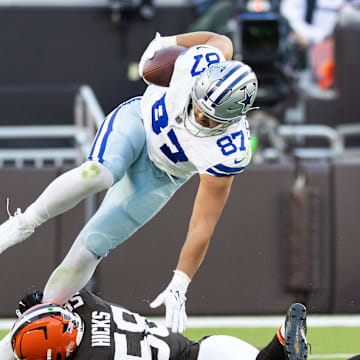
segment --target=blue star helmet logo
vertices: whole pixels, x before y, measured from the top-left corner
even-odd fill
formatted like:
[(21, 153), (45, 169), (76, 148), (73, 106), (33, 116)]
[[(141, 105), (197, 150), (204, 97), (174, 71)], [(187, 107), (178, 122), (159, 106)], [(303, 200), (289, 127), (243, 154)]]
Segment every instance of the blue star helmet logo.
[(242, 112), (245, 113), (248, 109), (248, 107), (251, 107), (253, 97), (255, 93), (255, 90), (253, 90), (250, 94), (248, 91), (247, 87), (243, 88), (245, 97), (241, 100), (236, 102), (238, 104), (243, 106), (243, 108)]

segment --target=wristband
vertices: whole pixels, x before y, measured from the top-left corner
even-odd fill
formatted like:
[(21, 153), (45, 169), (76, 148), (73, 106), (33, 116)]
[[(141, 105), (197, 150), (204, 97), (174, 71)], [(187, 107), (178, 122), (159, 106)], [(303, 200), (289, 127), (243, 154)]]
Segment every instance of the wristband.
[(177, 42), (176, 35), (172, 35), (174, 36), (166, 36), (159, 38), (161, 39), (161, 43), (163, 46), (164, 47), (177, 46)]
[(183, 294), (185, 294), (189, 285), (191, 281), (190, 277), (184, 272), (180, 270), (174, 270), (174, 274), (172, 279), (169, 285), (169, 287), (176, 287), (185, 293)]

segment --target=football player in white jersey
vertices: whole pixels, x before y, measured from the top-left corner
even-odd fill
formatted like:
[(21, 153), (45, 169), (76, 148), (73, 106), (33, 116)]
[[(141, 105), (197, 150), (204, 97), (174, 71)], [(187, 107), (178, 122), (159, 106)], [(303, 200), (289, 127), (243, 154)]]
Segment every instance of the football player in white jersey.
[(44, 301), (64, 302), (86, 285), (103, 257), (129, 237), (158, 212), (169, 200), (179, 187), (195, 174), (200, 174), (200, 181), (186, 238), (173, 276), (168, 286), (149, 306), (156, 307), (164, 304), (166, 309), (166, 324), (174, 332), (182, 332), (186, 326), (185, 302), (187, 289), (190, 282), (204, 258), (215, 227), (229, 194), (234, 175), (241, 173), (249, 163), (251, 156), (249, 127), (245, 115), (253, 106), (257, 91), (257, 77), (249, 66), (239, 61), (232, 61), (233, 47), (231, 40), (225, 36), (209, 32), (196, 32), (171, 36), (156, 36), (146, 49), (140, 61), (139, 70), (141, 74), (145, 63), (160, 48), (176, 45), (188, 48), (177, 58), (169, 87), (149, 85), (142, 97), (133, 98), (121, 104), (106, 117), (95, 137), (88, 161), (54, 180), (25, 212), (18, 211), (0, 226), (0, 253), (9, 247), (28, 238), (41, 223), (70, 209), (86, 197), (105, 189), (109, 189), (99, 209), (81, 231), (66, 257), (49, 278), (44, 291)]
[(0, 356), (2, 360), (13, 360), (17, 359), (32, 360), (97, 360), (101, 359), (116, 360), (138, 359), (143, 360), (303, 360), (307, 359), (306, 320), (306, 309), (303, 304), (295, 303), (289, 307), (285, 320), (270, 343), (263, 349), (259, 351), (250, 344), (235, 337), (223, 335), (207, 336), (197, 342), (192, 341), (178, 333), (172, 333), (162, 325), (114, 304), (109, 303), (85, 290), (81, 290), (63, 306), (51, 303), (45, 303), (27, 307), (23, 305), (32, 303), (32, 294), (22, 299), (20, 308), (22, 313), (10, 332), (0, 343)]

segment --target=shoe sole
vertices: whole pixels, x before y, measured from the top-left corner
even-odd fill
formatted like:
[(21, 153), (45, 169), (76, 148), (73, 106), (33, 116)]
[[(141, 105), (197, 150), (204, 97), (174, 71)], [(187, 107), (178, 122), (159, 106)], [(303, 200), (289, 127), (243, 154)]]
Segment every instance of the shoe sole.
[(307, 359), (308, 353), (308, 347), (304, 332), (299, 330), (302, 328), (299, 326), (302, 322), (306, 321), (306, 308), (302, 304), (296, 303), (291, 306), (288, 315), (288, 320), (290, 323), (289, 329), (287, 332), (285, 342), (285, 351), (287, 354), (289, 360), (302, 360)]

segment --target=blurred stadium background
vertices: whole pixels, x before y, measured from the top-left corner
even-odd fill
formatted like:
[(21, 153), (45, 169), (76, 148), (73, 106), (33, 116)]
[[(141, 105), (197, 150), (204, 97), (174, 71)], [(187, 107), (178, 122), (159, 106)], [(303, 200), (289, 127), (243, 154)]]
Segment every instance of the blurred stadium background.
[[(323, 91), (298, 69), (296, 56), (277, 11), (252, 12), (238, 11), (225, 30), (233, 39), (237, 58), (242, 58), (255, 68), (259, 76), (260, 88), (257, 104), (262, 108), (250, 118), (255, 152), (252, 165), (237, 179), (205, 260), (190, 288), (187, 305), (190, 316), (226, 316), (284, 314), (290, 303), (297, 301), (305, 303), (312, 314), (349, 314), (348, 319), (360, 312), (360, 280), (358, 275), (360, 244), (358, 240), (360, 204), (360, 112), (357, 89), (360, 79), (360, 22), (356, 16), (339, 21), (335, 31), (335, 86)], [(6, 198), (10, 199), (10, 211), (29, 205), (51, 180), (83, 160), (87, 154), (92, 138), (104, 115), (121, 102), (144, 91), (146, 85), (137, 75), (137, 61), (157, 30), (164, 35), (186, 32), (197, 17), (193, 5), (187, 0), (128, 1), (114, 0), (0, 0), (0, 109), (0, 221), (7, 219)], [(163, 310), (149, 310), (148, 303), (167, 283), (184, 238), (198, 179), (194, 177), (175, 196), (168, 206), (130, 240), (110, 254), (100, 265), (90, 286), (103, 297), (146, 315), (159, 316)], [(49, 274), (65, 255), (77, 233), (99, 204), (103, 194), (87, 200), (69, 212), (48, 222), (37, 230), (30, 240), (8, 250), (0, 259), (1, 298), (0, 317), (13, 317), (16, 301), (27, 292), (43, 286)], [(354, 348), (340, 350), (344, 354), (356, 353)], [(350, 332), (360, 335), (357, 322)]]

